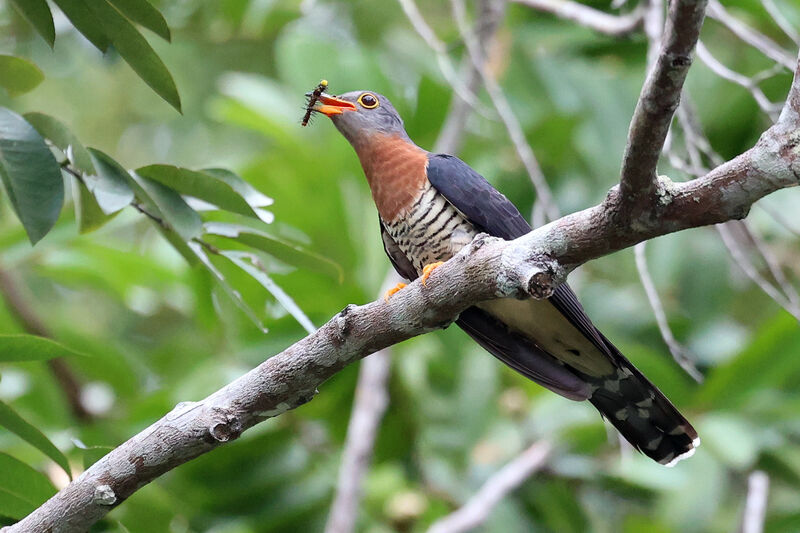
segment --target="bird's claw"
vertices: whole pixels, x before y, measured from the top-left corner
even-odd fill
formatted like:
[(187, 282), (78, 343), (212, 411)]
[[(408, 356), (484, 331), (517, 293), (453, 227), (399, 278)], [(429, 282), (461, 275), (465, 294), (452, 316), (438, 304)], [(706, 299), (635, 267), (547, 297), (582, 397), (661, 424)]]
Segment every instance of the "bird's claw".
[(429, 264), (428, 264), (423, 267), (421, 279), (422, 285), (425, 286), (428, 278), (434, 270), (444, 264), (444, 262), (441, 261)]
[(384, 299), (387, 303), (388, 302), (390, 297), (394, 294), (406, 287), (405, 283), (400, 282), (394, 287), (386, 291), (384, 295)]

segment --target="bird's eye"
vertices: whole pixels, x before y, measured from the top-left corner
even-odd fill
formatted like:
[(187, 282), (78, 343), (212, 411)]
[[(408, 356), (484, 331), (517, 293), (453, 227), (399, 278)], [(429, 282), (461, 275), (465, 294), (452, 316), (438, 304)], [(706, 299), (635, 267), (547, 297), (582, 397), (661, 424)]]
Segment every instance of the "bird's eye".
[(361, 106), (367, 109), (373, 109), (379, 106), (379, 102), (376, 96), (370, 93), (364, 93), (359, 97), (358, 102)]

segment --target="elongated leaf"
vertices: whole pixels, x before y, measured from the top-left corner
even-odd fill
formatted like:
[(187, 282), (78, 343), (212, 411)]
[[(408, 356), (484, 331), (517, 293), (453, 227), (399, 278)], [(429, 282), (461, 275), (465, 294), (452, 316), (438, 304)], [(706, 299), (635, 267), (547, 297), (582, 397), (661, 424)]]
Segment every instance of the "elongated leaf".
[(256, 267), (252, 262), (257, 259), (253, 255), (246, 252), (230, 251), (222, 251), (221, 254), (226, 257), (243, 270), (249, 274), (274, 296), (277, 301), (293, 316), (308, 333), (315, 333), (316, 327), (290, 296), (283, 291), (263, 270)]
[(73, 201), (75, 206), (76, 216), (78, 223), (78, 229), (80, 234), (88, 233), (101, 227), (113, 218), (119, 211), (110, 215), (105, 213), (98, 203), (97, 200), (84, 183), (76, 179), (73, 182)]
[(5, 108), (0, 108), (0, 175), (13, 206), (25, 229), (31, 242), (35, 244), (53, 227), (59, 215), (64, 197), (64, 190), (60, 167), (42, 138), (36, 130), (20, 116)]
[(226, 169), (218, 168), (210, 168), (201, 170), (205, 173), (208, 173), (225, 182), (239, 194), (243, 197), (248, 204), (258, 207), (265, 207), (273, 204), (274, 200), (260, 192), (251, 185), (236, 174)]
[(103, 30), (101, 22), (95, 15), (84, 0), (53, 0), (69, 19), (77, 30), (82, 34), (96, 47), (102, 52), (106, 52), (110, 43), (110, 40)]
[(195, 197), (232, 212), (258, 218), (262, 216), (257, 207), (251, 206), (241, 194), (229, 184), (228, 179), (220, 179), (212, 173), (194, 171), (174, 166), (157, 164), (136, 169), (136, 173), (161, 183), (183, 194)]
[(143, 36), (136, 29), (119, 11), (105, 0), (85, 0), (97, 18), (101, 20), (104, 30), (121, 56), (150, 87), (166, 101), (180, 112), (181, 108), (180, 97), (172, 77), (165, 65)]
[(182, 238), (187, 241), (199, 236), (202, 232), (202, 220), (199, 214), (187, 204), (185, 200), (174, 190), (148, 178), (140, 176), (135, 173), (129, 173), (130, 182), (139, 197), (151, 206), (157, 207), (157, 214)]
[(85, 355), (68, 348), (57, 342), (50, 339), (33, 335), (23, 334), (4, 334), (0, 336), (0, 362), (9, 362), (40, 361), (65, 356), (83, 356)]
[(57, 492), (46, 476), (23, 462), (7, 454), (0, 452), (0, 470), (3, 474), (0, 478), (0, 488), (28, 502), (35, 508)]
[(0, 486), (0, 515), (10, 517), (16, 519), (21, 519), (37, 508), (37, 505)]
[(55, 40), (55, 30), (52, 15), (46, 0), (11, 0), (11, 2), (28, 22), (30, 23), (52, 48)]
[(204, 224), (204, 229), (207, 234), (215, 235), (235, 240), (246, 245), (263, 251), (286, 263), (327, 275), (341, 281), (343, 277), (342, 269), (338, 264), (326, 258), (308, 250), (299, 245), (286, 240), (255, 229), (240, 225), (225, 223), (212, 222)]
[(88, 469), (92, 465), (107, 454), (114, 449), (112, 446), (88, 446), (79, 440), (77, 439), (72, 439), (75, 446), (83, 452), (83, 465), (84, 469)]
[(0, 55), (0, 85), (13, 97), (30, 91), (39, 85), (44, 79), (44, 74), (35, 64), (25, 59), (8, 55)]
[(94, 175), (95, 171), (90, 155), (86, 149), (69, 128), (68, 128), (60, 121), (46, 114), (35, 112), (30, 112), (22, 116), (38, 131), (41, 136), (50, 141), (63, 152), (71, 156), (70, 161), (82, 172)]
[(245, 314), (263, 333), (269, 332), (256, 313), (244, 300), (239, 292), (232, 287), (222, 273), (214, 265), (200, 244), (191, 241), (188, 245), (198, 258), (203, 266), (212, 274), (219, 284), (232, 300)]
[(24, 440), (39, 450), (55, 462), (71, 477), (71, 472), (68, 461), (62, 452), (56, 448), (44, 434), (17, 414), (11, 407), (0, 401), (0, 426), (4, 427)]
[(134, 198), (134, 191), (129, 183), (130, 179), (127, 171), (113, 159), (99, 150), (90, 147), (88, 151), (96, 173), (83, 175), (88, 188), (94, 195), (101, 209), (107, 214), (113, 213), (130, 204)]
[(115, 7), (132, 21), (152, 31), (167, 41), (171, 41), (170, 30), (162, 14), (146, 0), (109, 0)]

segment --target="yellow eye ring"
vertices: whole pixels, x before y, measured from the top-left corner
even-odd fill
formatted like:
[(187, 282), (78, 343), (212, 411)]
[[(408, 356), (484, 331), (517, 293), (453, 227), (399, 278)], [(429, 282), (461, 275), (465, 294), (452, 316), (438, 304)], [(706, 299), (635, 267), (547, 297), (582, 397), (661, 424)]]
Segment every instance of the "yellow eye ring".
[(357, 100), (360, 105), (366, 109), (373, 109), (379, 106), (379, 100), (374, 94), (370, 93), (363, 93)]

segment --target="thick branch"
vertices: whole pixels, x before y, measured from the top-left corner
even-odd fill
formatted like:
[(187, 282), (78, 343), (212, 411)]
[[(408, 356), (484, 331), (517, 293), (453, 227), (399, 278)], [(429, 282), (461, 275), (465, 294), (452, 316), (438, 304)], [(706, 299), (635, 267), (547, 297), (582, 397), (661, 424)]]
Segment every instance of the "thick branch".
[(623, 160), (620, 182), (620, 189), (625, 202), (632, 205), (650, 199), (657, 190), (656, 168), (674, 113), (678, 106), (683, 85), (692, 61), (690, 54), (696, 43), (703, 23), (706, 0), (673, 0), (670, 4), (669, 15), (657, 61), (649, 73), (643, 87), (629, 128), (628, 141)]

